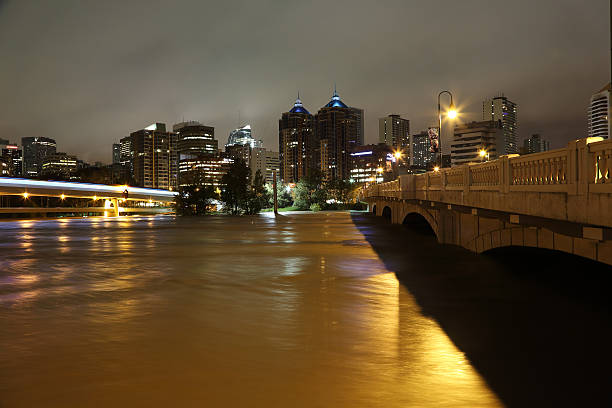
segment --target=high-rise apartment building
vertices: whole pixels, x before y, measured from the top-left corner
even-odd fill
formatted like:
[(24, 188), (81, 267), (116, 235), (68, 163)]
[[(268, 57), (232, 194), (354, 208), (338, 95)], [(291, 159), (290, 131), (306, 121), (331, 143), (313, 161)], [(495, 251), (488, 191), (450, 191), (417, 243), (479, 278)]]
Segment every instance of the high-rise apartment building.
[(165, 124), (161, 123), (155, 123), (145, 128), (137, 131), (131, 134), (131, 150), (133, 153), (133, 172), (134, 178), (138, 186), (142, 187), (164, 189), (175, 189), (178, 185), (178, 166), (177, 143), (177, 135), (171, 132), (167, 132)]
[(596, 93), (592, 95), (588, 111), (588, 137), (601, 137), (605, 139), (609, 137), (612, 124), (611, 105), (611, 87), (609, 83), (608, 85)]
[(401, 151), (404, 157), (409, 157), (410, 153), (410, 131), (409, 120), (400, 117), (400, 115), (392, 114), (379, 119), (379, 143), (384, 143), (397, 151)]
[(318, 142), (315, 137), (314, 117), (303, 105), (299, 95), (293, 107), (287, 112), (283, 113), (279, 122), (279, 148), (280, 176), (283, 181), (287, 183), (296, 183), (301, 179), (307, 176), (311, 170), (319, 167), (318, 153), (319, 149)]
[[(506, 135), (502, 126), (499, 121), (483, 121), (463, 124), (454, 128), (453, 140), (451, 143), (451, 166), (493, 160), (501, 156), (500, 151), (504, 148), (506, 141)], [(480, 155), (483, 150), (484, 156)]]
[(315, 116), (316, 132), (316, 136), (319, 141), (320, 168), (324, 179), (329, 181), (338, 180), (349, 180), (351, 163), (350, 158), (350, 153), (353, 149), (361, 144), (358, 128), (361, 125), (358, 123), (359, 119), (356, 113), (356, 108), (351, 108), (344, 104), (335, 90), (329, 103), (322, 107)]
[(23, 159), (23, 177), (38, 177), (42, 168), (42, 164), (45, 158), (56, 153), (56, 141), (53, 139), (45, 137), (22, 137)]
[(503, 146), (498, 146), (498, 155), (519, 153), (517, 138), (517, 105), (504, 96), (499, 96), (483, 102), (483, 121), (492, 121), (500, 123), (503, 131), (503, 137), (504, 141)]
[(534, 134), (529, 138), (524, 140), (523, 154), (527, 154), (543, 152), (550, 150), (550, 142), (541, 138), (540, 134)]

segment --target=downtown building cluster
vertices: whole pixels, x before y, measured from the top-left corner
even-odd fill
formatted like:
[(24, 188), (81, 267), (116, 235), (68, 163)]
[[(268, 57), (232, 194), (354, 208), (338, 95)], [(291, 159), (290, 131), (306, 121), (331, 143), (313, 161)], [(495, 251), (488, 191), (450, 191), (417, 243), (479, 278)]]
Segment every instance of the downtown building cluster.
[(378, 144), (364, 145), (363, 109), (346, 106), (335, 90), (331, 100), (314, 115), (307, 110), (299, 97), (292, 108), (281, 116), (279, 123), (279, 148), (281, 177), (285, 183), (296, 183), (316, 169), (326, 181), (342, 180), (358, 183), (379, 182), (393, 178), (401, 172), (421, 172), (439, 165), (441, 158), (443, 167), (483, 161), (482, 151), (486, 151), (486, 159), (491, 160), (505, 154), (526, 154), (547, 150), (550, 145), (537, 134), (526, 140), (524, 148), (519, 148), (517, 141), (517, 105), (503, 95), (483, 101), (482, 121), (461, 124), (454, 127), (450, 148), (444, 156), (432, 148), (431, 128), (413, 134), (410, 130), (410, 121), (396, 114), (391, 114), (378, 120)]
[(261, 141), (253, 139), (250, 125), (246, 125), (231, 131), (224, 152), (219, 148), (219, 144), (215, 137), (215, 128), (196, 121), (176, 123), (169, 132), (164, 123), (156, 123), (131, 133), (113, 145), (113, 166), (117, 167), (131, 179), (131, 185), (148, 188), (175, 190), (182, 186), (195, 184), (217, 187), (222, 187), (222, 179), (235, 160), (243, 160), (251, 171), (251, 178), (259, 170), (266, 181), (271, 182), (274, 174), (279, 172), (278, 153), (264, 148)]

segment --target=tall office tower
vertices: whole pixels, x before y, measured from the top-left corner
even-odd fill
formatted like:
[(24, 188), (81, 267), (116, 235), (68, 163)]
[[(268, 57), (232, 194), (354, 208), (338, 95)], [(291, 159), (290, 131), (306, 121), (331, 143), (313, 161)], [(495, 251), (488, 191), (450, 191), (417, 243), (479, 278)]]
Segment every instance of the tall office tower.
[(56, 153), (56, 143), (53, 139), (45, 137), (22, 137), (23, 159), (23, 176), (28, 177), (38, 177), (42, 168), (42, 164), (45, 158)]
[(426, 169), (432, 163), (437, 162), (439, 153), (431, 152), (431, 144), (428, 131), (423, 131), (419, 133), (412, 135), (411, 139), (410, 162), (411, 165), (420, 169)]
[(280, 172), (279, 153), (265, 149), (266, 148), (257, 147), (252, 149), (249, 167), (250, 167), (252, 180), (253, 180), (257, 171), (259, 170), (264, 178), (265, 182), (272, 185), (274, 178), (274, 174), (276, 171), (277, 177), (280, 177)]
[(22, 177), (23, 173), (23, 156), (22, 151), (17, 145), (13, 144), (3, 144), (4, 148), (0, 149), (0, 158), (5, 164), (6, 175), (10, 177)]
[(173, 132), (177, 133), (179, 160), (185, 158), (192, 158), (203, 154), (214, 155), (218, 154), (218, 142), (214, 137), (214, 127), (205, 126), (195, 120), (188, 122), (183, 122), (173, 125)]
[(131, 150), (133, 153), (133, 174), (137, 185), (143, 187), (165, 189), (175, 189), (178, 185), (178, 157), (176, 153), (177, 145), (176, 133), (167, 132), (165, 124), (161, 123), (155, 123), (143, 129), (132, 133), (131, 134)]
[(309, 175), (311, 170), (319, 167), (318, 160), (318, 143), (315, 137), (314, 117), (303, 105), (299, 95), (293, 107), (287, 112), (283, 113), (279, 122), (279, 146), (280, 178), (287, 183), (296, 183), (301, 179)]
[(354, 107), (350, 107), (354, 114), (356, 123), (356, 134), (355, 141), (351, 147), (351, 149), (355, 148), (356, 146), (360, 146), (364, 145), (364, 110), (359, 108)]
[(541, 138), (540, 134), (534, 134), (529, 138), (524, 140), (523, 153), (526, 154), (536, 153), (543, 152), (550, 150), (550, 142)]
[(588, 137), (600, 137), (607, 139), (609, 136), (612, 123), (611, 106), (611, 87), (609, 83), (608, 85), (596, 93), (592, 95), (588, 111)]
[(121, 162), (121, 144), (119, 143), (113, 143), (112, 148), (112, 163), (113, 165), (120, 164)]
[[(500, 151), (504, 149), (507, 140), (505, 130), (499, 121), (483, 121), (463, 124), (454, 128), (453, 140), (451, 143), (451, 166), (453, 166), (470, 163), (478, 163), (484, 161), (493, 160), (501, 156)], [(486, 152), (485, 156), (480, 155), (481, 150)]]
[(360, 145), (358, 130), (358, 119), (355, 113), (355, 108), (350, 108), (342, 102), (335, 89), (333, 95), (328, 104), (321, 108), (315, 116), (316, 134), (319, 141), (320, 168), (324, 179), (329, 181), (338, 180), (350, 180), (350, 153), (355, 147)]
[(409, 157), (410, 153), (410, 131), (409, 120), (401, 118), (400, 115), (392, 114), (379, 119), (379, 143), (384, 143), (391, 147), (397, 151), (401, 151), (404, 157)]
[(504, 140), (503, 146), (499, 146), (503, 149), (498, 151), (497, 154), (500, 155), (518, 153), (518, 144), (516, 135), (517, 129), (517, 105), (504, 96), (499, 96), (483, 102), (483, 121), (494, 121), (500, 123), (503, 130)]

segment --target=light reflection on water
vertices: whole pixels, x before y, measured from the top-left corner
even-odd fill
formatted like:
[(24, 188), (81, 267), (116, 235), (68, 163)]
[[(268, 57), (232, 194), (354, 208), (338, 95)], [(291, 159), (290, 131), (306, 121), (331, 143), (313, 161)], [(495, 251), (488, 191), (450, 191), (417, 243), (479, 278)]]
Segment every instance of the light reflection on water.
[(423, 316), (412, 296), (385, 267), (346, 214), (288, 215), (276, 220), (268, 215), (250, 218), (216, 217), (176, 220), (170, 217), (108, 218), (33, 221), (0, 224), (5, 266), (0, 275), (0, 406), (72, 406), (95, 405), (131, 406), (146, 401), (149, 406), (211, 405), (216, 406), (494, 406), (500, 404), (488, 387), (435, 321)]

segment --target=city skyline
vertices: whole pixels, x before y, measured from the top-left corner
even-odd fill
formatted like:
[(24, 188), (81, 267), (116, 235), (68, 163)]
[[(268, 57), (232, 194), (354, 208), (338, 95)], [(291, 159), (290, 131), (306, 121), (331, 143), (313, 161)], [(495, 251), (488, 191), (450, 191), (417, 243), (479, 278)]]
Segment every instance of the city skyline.
[[(149, 124), (159, 122), (171, 124), (193, 119), (214, 127), (222, 144), (231, 130), (250, 122), (255, 137), (271, 149), (276, 149), (278, 115), (292, 105), (298, 91), (306, 109), (315, 112), (329, 100), (335, 82), (345, 103), (365, 109), (365, 144), (377, 141), (378, 118), (397, 113), (410, 120), (413, 134), (435, 124), (435, 94), (444, 89), (452, 90), (465, 121), (480, 120), (481, 102), (502, 93), (519, 105), (518, 143), (535, 132), (550, 140), (552, 149), (563, 146), (567, 140), (587, 136), (587, 109), (591, 95), (609, 82), (607, 2), (598, 1), (588, 7), (572, 2), (515, 2), (512, 9), (502, 9), (501, 5), (477, 2), (419, 6), (418, 10), (398, 1), (379, 5), (364, 3), (345, 14), (343, 4), (315, 3), (308, 5), (269, 4), (199, 5), (185, 1), (180, 8), (173, 5), (144, 8), (139, 2), (109, 4), (94, 10), (69, 2), (35, 6), (5, 0), (0, 7), (0, 51), (9, 56), (0, 83), (11, 98), (0, 114), (0, 137), (14, 142), (31, 135), (56, 139), (63, 149), (88, 161), (110, 162), (112, 143)], [(213, 17), (204, 29), (188, 23), (204, 13)], [(25, 34), (20, 23), (26, 13), (31, 27)], [(578, 33), (567, 33), (566, 26), (580, 27)], [(436, 7), (444, 7), (446, 13), (435, 13)], [(437, 16), (435, 28), (428, 17)], [(134, 28), (147, 25), (144, 33)], [(171, 26), (175, 35), (166, 35)], [(555, 14), (548, 13), (554, 4)]]

